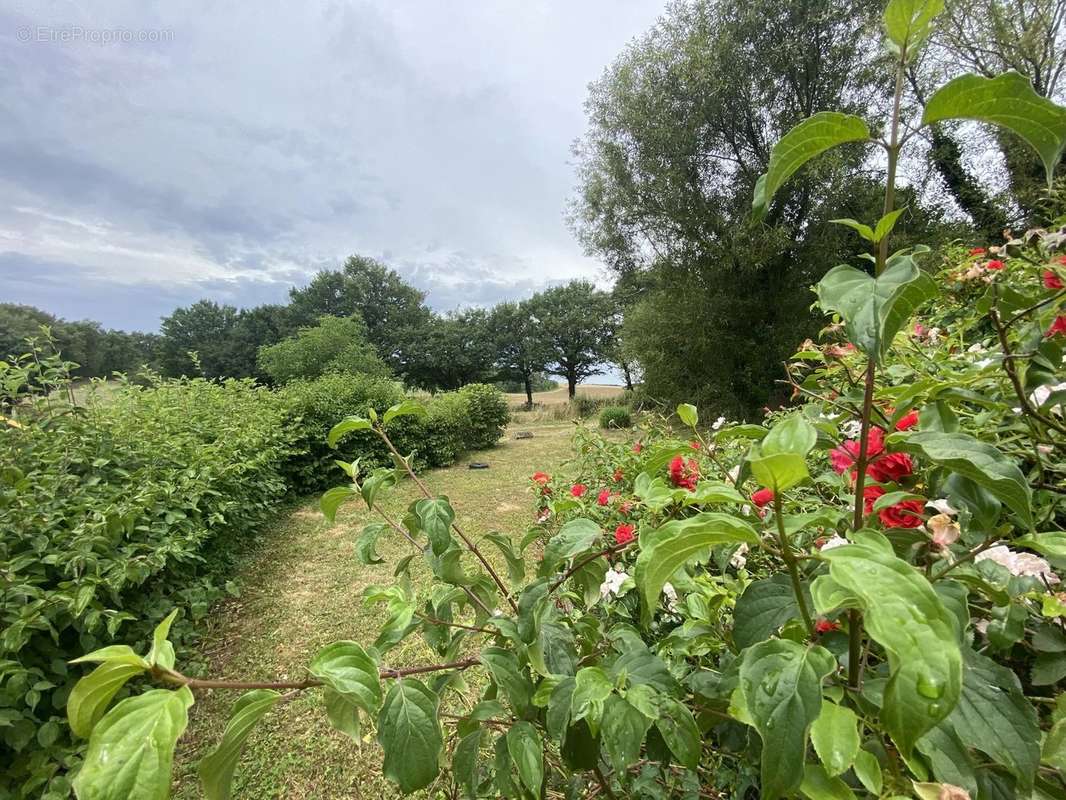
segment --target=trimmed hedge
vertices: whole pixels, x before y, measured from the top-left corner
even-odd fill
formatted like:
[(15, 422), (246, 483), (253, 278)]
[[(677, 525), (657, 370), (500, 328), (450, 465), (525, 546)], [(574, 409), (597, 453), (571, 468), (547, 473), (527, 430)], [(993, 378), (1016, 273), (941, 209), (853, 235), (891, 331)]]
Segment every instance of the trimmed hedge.
[(630, 409), (625, 406), (606, 406), (600, 411), (599, 418), (599, 426), (602, 428), (608, 428), (619, 429), (628, 428), (632, 425), (632, 421)]

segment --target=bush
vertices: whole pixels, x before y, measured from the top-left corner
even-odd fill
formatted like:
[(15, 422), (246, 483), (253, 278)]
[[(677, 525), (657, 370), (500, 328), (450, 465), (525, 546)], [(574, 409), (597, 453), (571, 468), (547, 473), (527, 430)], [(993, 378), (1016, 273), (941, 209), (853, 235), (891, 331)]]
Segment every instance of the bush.
[(631, 413), (629, 408), (625, 406), (606, 406), (600, 411), (599, 418), (599, 426), (602, 428), (614, 428), (618, 429), (627, 428), (632, 425)]
[(500, 391), (494, 387), (484, 384), (470, 384), (461, 388), (458, 393), (468, 400), (468, 423), (470, 430), (467, 447), (476, 450), (491, 447), (497, 443), (502, 436), (510, 420), (510, 414), (506, 399)]
[(461, 453), (467, 449), (470, 432), (469, 418), (470, 412), (470, 400), (460, 392), (449, 392), (434, 396), (427, 404), (427, 413), (422, 420), (422, 433), (418, 451), (430, 467), (446, 466), (453, 463)]
[(320, 317), (318, 326), (301, 328), (298, 333), (275, 344), (262, 346), (258, 351), (258, 364), (261, 370), (279, 384), (298, 379), (311, 379), (330, 373), (360, 374), (382, 376), (389, 374), (389, 369), (380, 358), (373, 345), (368, 342), (366, 326), (358, 315), (345, 318), (326, 316)]

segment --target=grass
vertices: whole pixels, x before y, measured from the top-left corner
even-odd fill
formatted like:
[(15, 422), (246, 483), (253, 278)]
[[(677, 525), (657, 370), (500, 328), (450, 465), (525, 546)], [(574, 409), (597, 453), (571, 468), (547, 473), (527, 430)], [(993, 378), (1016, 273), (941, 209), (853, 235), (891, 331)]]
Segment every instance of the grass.
[[(217, 611), (202, 647), (212, 677), (249, 680), (302, 679), (305, 666), (320, 647), (342, 638), (370, 645), (386, 618), (383, 606), (363, 607), (362, 592), (367, 586), (392, 583), (395, 561), (411, 552), (408, 544), (397, 536), (382, 536), (377, 550), (386, 563), (364, 567), (355, 556), (356, 536), (371, 518), (364, 507), (352, 503), (342, 508), (336, 526), (329, 526), (317, 509), (317, 498), (311, 498), (267, 532), (239, 575), (243, 594)], [(235, 798), (381, 798), (401, 796), (381, 774), (381, 751), (368, 728), (361, 747), (329, 726), (317, 692), (309, 692), (275, 709), (257, 728), (246, 746), (234, 783)], [(534, 431), (531, 439), (514, 440), (514, 427), (495, 449), (474, 453), (450, 468), (427, 473), (430, 490), (449, 495), (465, 533), (476, 537), (496, 529), (518, 538), (531, 525), (533, 508), (528, 478), (536, 469), (552, 470), (569, 457), (572, 423), (520, 427)], [(175, 798), (201, 797), (195, 773), (196, 761), (215, 745), (237, 693), (211, 691), (198, 695), (188, 730), (179, 745), (175, 768)], [(415, 634), (387, 654), (388, 666), (403, 667), (440, 660)], [(395, 488), (383, 507), (398, 515), (417, 494), (410, 480)], [(416, 582), (428, 579), (424, 567), (415, 560), (411, 574)], [(468, 470), (469, 461), (488, 461), (488, 470)], [(422, 796), (436, 796), (432, 786)]]
[[(584, 395), (597, 399), (619, 397), (624, 393), (624, 387), (612, 385), (588, 384), (579, 384), (576, 391), (578, 395)], [(569, 399), (567, 386), (564, 384), (553, 390), (545, 392), (533, 392), (534, 405), (564, 405), (568, 403)], [(527, 396), (523, 393), (506, 393), (509, 405), (513, 406), (524, 406)]]

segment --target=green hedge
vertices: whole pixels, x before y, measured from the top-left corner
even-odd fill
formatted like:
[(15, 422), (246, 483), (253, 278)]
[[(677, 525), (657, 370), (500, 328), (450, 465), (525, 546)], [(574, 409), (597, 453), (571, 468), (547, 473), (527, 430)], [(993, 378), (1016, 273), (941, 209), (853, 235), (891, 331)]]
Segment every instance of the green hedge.
[(600, 411), (599, 418), (599, 426), (602, 428), (608, 428), (619, 429), (628, 428), (632, 425), (632, 421), (630, 409), (625, 406), (606, 406)]
[(486, 384), (469, 384), (459, 389), (459, 394), (466, 398), (468, 402), (467, 416), (470, 432), (467, 447), (476, 450), (492, 447), (502, 436), (507, 425), (510, 421), (510, 414), (507, 401), (503, 394), (494, 387)]

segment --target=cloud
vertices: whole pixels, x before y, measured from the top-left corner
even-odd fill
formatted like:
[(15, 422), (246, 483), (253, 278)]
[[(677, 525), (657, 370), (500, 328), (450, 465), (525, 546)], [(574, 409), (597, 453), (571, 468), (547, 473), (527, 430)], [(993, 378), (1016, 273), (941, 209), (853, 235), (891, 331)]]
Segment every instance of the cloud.
[[(583, 131), (585, 88), (629, 41), (653, 23), (663, 0), (567, 0), (308, 3), (183, 4), (118, 2), (88, 14), (76, 3), (0, 5), (0, 104), (10, 115), (0, 131), (0, 258), (6, 276), (22, 270), (0, 299), (39, 304), (65, 316), (98, 318), (108, 326), (155, 329), (159, 315), (203, 296), (244, 306), (284, 297), (286, 289), (355, 252), (383, 259), (427, 293), (437, 310), (518, 297), (571, 277), (601, 277), (600, 265), (583, 255), (562, 218), (574, 181), (568, 146)], [(55, 31), (85, 30), (167, 34), (160, 41), (55, 41)]]

